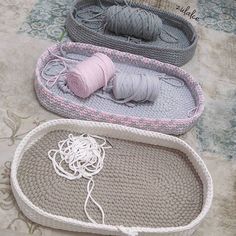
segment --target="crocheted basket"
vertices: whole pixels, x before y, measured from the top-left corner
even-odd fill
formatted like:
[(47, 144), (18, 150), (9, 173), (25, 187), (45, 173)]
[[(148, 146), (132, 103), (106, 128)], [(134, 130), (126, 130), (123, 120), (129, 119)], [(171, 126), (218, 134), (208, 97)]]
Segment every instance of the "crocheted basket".
[[(75, 16), (78, 14), (83, 14), (83, 16), (92, 17), (89, 13), (85, 14), (84, 12), (93, 10), (96, 11), (99, 7), (99, 1), (95, 0), (79, 0), (67, 17), (66, 28), (71, 39), (74, 41), (85, 43), (90, 43), (95, 45), (107, 47), (140, 55), (159, 60), (163, 62), (173, 64), (179, 66), (183, 65), (189, 61), (194, 55), (197, 43), (197, 35), (195, 30), (191, 24), (183, 18), (175, 14), (160, 10), (156, 8), (134, 2), (130, 3), (132, 7), (136, 7), (144, 9), (158, 15), (163, 20), (163, 28), (178, 38), (178, 43), (167, 43), (159, 38), (155, 41), (143, 41), (140, 43), (136, 43), (136, 40), (128, 41), (126, 37), (116, 35), (102, 29), (98, 29), (101, 22), (97, 24), (93, 21), (91, 27), (90, 27), (89, 23), (85, 24), (80, 21), (82, 20)], [(125, 4), (123, 0), (105, 0), (101, 2), (106, 8), (115, 4), (115, 2), (121, 5)], [(170, 42), (172, 38), (166, 34), (166, 36)]]
[[(21, 142), (17, 148), (12, 164), (11, 179), (11, 186), (18, 205), (25, 215), (31, 220), (42, 225), (65, 230), (95, 233), (109, 235), (165, 235), (191, 235), (206, 215), (211, 205), (213, 194), (213, 187), (210, 175), (203, 161), (190, 146), (178, 138), (158, 133), (112, 124), (74, 120), (60, 119), (47, 122), (32, 130)], [(48, 151), (57, 147), (57, 143), (72, 134), (76, 135), (83, 133), (100, 136), (105, 138), (112, 148), (106, 149), (103, 168), (94, 178), (95, 186), (92, 193), (93, 198), (97, 201), (104, 210), (105, 218), (105, 223), (100, 225), (101, 216), (93, 204), (89, 205), (89, 211), (98, 224), (90, 223), (84, 212), (84, 202), (87, 194), (86, 189), (87, 179), (69, 180), (56, 174), (51, 161), (48, 157)]]
[[(42, 54), (37, 63), (35, 85), (37, 96), (41, 104), (49, 110), (67, 118), (99, 121), (124, 125), (159, 132), (178, 135), (186, 132), (193, 127), (202, 113), (204, 108), (204, 100), (202, 90), (198, 83), (194, 81), (190, 75), (178, 67), (171, 65), (162, 63), (156, 60), (145, 58), (141, 56), (126, 53), (106, 48), (99, 47), (87, 44), (71, 43), (72, 42), (59, 45), (55, 45), (49, 48), (50, 52), (48, 50)], [(66, 58), (83, 59), (87, 56), (90, 56), (97, 52), (101, 52), (109, 56), (113, 61), (118, 70), (130, 73), (137, 72), (154, 75), (159, 72), (164, 73), (177, 78), (183, 82), (183, 86), (179, 87), (173, 86), (160, 79), (160, 93), (156, 102), (151, 104), (147, 103), (140, 104), (134, 107), (129, 107), (123, 104), (118, 104), (106, 99), (93, 95), (86, 99), (82, 99), (71, 94), (62, 92), (56, 84), (51, 88), (47, 88), (45, 79), (43, 79), (41, 73), (48, 61), (55, 58), (52, 53), (59, 55), (63, 54)], [(63, 53), (60, 51), (63, 47)]]

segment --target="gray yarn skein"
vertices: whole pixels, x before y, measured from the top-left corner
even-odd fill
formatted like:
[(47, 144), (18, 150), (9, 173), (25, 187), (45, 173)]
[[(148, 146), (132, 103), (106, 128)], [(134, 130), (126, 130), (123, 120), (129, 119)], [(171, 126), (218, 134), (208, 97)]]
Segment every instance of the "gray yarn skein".
[(156, 40), (161, 33), (162, 25), (162, 21), (157, 15), (139, 8), (135, 8), (128, 6), (112, 6), (107, 9), (105, 16), (105, 25), (108, 30), (113, 32), (117, 35), (128, 35), (134, 37), (139, 38), (150, 41)]
[(127, 73), (119, 73), (119, 76), (117, 76), (113, 79), (113, 83), (112, 88), (113, 94), (118, 103), (127, 103), (131, 101), (139, 102), (143, 102), (147, 101), (154, 102), (157, 98), (159, 94), (160, 86), (160, 82), (158, 77), (149, 76), (144, 74), (140, 74), (138, 77), (137, 74), (133, 74), (128, 77), (131, 77), (127, 79)]

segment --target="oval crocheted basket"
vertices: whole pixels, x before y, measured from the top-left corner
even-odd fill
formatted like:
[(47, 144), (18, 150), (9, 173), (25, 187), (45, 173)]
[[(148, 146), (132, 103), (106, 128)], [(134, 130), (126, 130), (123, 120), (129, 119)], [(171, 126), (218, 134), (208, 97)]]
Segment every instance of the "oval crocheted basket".
[[(30, 220), (43, 225), (55, 228), (73, 231), (86, 232), (109, 235), (161, 235), (165, 234), (172, 235), (191, 235), (206, 215), (211, 205), (213, 194), (213, 187), (210, 175), (203, 161), (191, 147), (183, 141), (177, 138), (163, 134), (107, 123), (61, 119), (47, 122), (39, 126), (26, 135), (17, 148), (12, 162), (11, 179), (11, 186), (17, 202), (21, 210)], [(103, 209), (105, 216), (105, 222), (101, 225), (101, 216), (95, 205), (88, 204), (89, 213), (97, 223), (90, 223), (84, 211), (84, 204), (87, 193), (86, 191), (87, 179), (69, 180), (58, 175), (55, 171), (52, 163), (48, 156), (48, 151), (57, 147), (58, 142), (67, 138), (69, 134), (78, 135), (84, 133), (105, 138), (112, 148), (106, 149), (104, 158), (103, 169), (93, 178), (95, 186), (91, 195)]]
[(197, 44), (197, 35), (195, 30), (191, 24), (183, 18), (175, 14), (160, 10), (156, 8), (133, 2), (129, 4), (133, 7), (140, 8), (158, 15), (162, 20), (164, 29), (174, 35), (178, 38), (178, 43), (169, 43), (167, 42), (173, 40), (169, 35), (165, 33), (165, 37), (169, 40), (166, 42), (159, 38), (154, 41), (142, 41), (139, 43), (135, 42), (138, 40), (128, 41), (126, 37), (116, 35), (99, 27), (101, 20), (97, 23), (94, 21), (85, 23), (81, 21), (82, 18), (92, 18), (91, 12), (98, 12), (98, 8), (101, 11), (105, 10), (110, 6), (115, 5), (115, 2), (121, 5), (125, 4), (123, 0), (108, 0), (102, 1), (103, 6), (101, 10), (99, 3), (101, 1), (91, 0), (79, 0), (69, 14), (66, 23), (66, 28), (71, 39), (74, 41), (85, 43), (90, 43), (95, 45), (102, 46), (119, 50), (140, 55), (167, 63), (179, 66), (183, 65), (189, 61), (194, 55)]
[[(191, 76), (183, 70), (175, 66), (162, 63), (156, 60), (145, 58), (141, 56), (135, 55), (114, 50), (95, 46), (87, 44), (71, 43), (67, 43), (60, 45), (55, 45), (49, 48), (50, 52), (47, 49), (38, 60), (36, 71), (35, 88), (37, 96), (41, 104), (47, 109), (64, 117), (77, 119), (99, 121), (124, 125), (142, 129), (177, 135), (185, 133), (194, 126), (204, 109), (204, 100), (202, 90), (199, 84), (193, 80)], [(86, 99), (82, 99), (71, 93), (65, 93), (56, 84), (51, 88), (47, 88), (45, 79), (42, 78), (41, 72), (49, 61), (56, 58), (52, 53), (76, 60), (83, 59), (97, 52), (101, 52), (109, 56), (113, 61), (118, 70), (129, 73), (143, 73), (157, 76), (161, 72), (174, 77), (183, 83), (183, 87), (177, 87), (160, 80), (160, 93), (156, 102), (151, 104), (147, 103), (140, 104), (134, 107), (130, 107), (123, 104), (118, 104), (106, 99), (100, 97), (95, 94)], [(51, 69), (56, 71), (57, 67)]]

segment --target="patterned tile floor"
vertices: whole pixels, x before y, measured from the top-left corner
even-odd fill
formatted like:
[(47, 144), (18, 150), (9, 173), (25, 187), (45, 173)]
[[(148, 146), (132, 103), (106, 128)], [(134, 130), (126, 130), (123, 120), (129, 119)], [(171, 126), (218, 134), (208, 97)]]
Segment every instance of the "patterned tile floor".
[(200, 21), (199, 23), (207, 27), (217, 30), (223, 31), (228, 33), (232, 33), (236, 34), (236, 1), (234, 0), (198, 0), (198, 9), (199, 13)]
[(19, 32), (24, 32), (31, 35), (32, 37), (36, 37), (44, 39), (49, 39), (55, 41), (65, 41), (67, 38), (66, 32), (64, 26), (67, 14), (72, 5), (73, 0), (39, 0), (35, 5), (23, 24), (19, 30)]

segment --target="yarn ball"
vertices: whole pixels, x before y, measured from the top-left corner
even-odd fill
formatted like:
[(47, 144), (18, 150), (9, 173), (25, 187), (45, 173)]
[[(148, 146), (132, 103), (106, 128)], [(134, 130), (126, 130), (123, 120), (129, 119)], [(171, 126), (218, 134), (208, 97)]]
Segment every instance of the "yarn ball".
[(77, 96), (82, 98), (86, 98), (88, 97), (97, 90), (101, 88), (106, 86), (109, 80), (114, 76), (115, 72), (115, 67), (112, 61), (109, 57), (101, 53), (97, 53), (83, 61), (78, 63), (67, 73), (66, 78), (69, 89)]
[(123, 6), (115, 5), (108, 8), (105, 14), (105, 25), (108, 30), (115, 33), (117, 35), (124, 35), (138, 38), (143, 39), (148, 41), (152, 41), (156, 40), (161, 33), (162, 25), (162, 21), (157, 15), (147, 11), (140, 8), (135, 8), (128, 6)]
[(139, 102), (143, 102), (147, 101), (154, 102), (157, 98), (159, 94), (160, 90), (160, 82), (158, 77), (144, 74), (138, 74), (140, 75), (135, 74), (127, 75), (127, 73), (119, 73), (119, 75), (114, 78), (113, 81), (113, 89), (112, 87), (113, 94), (116, 100), (123, 100), (124, 103), (132, 101)]

